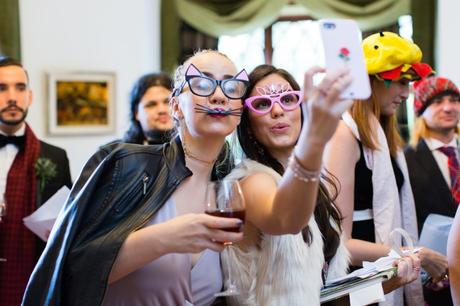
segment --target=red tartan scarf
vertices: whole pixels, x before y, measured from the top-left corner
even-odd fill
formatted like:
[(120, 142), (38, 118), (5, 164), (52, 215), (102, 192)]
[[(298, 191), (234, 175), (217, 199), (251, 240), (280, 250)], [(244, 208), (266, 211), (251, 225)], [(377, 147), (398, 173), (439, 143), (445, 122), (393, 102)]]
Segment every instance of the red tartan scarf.
[(35, 164), (40, 154), (40, 142), (28, 125), (26, 125), (25, 136), (25, 144), (23, 149), (19, 151), (8, 173), (6, 190), (5, 195), (7, 207), (7, 215), (0, 224), (0, 258), (6, 258), (8, 262), (0, 262), (0, 305), (20, 305), (27, 282), (36, 262), (36, 239), (33, 233), (24, 226), (22, 219), (32, 213), (36, 208), (36, 198), (37, 186), (35, 176)]

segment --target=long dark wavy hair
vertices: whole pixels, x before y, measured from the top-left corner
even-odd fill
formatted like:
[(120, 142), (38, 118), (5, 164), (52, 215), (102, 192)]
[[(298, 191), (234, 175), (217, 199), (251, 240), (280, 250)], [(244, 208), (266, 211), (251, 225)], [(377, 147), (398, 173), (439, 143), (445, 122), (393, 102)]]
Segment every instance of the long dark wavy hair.
[[(324, 245), (324, 253), (325, 259), (328, 263), (335, 254), (340, 243), (341, 223), (342, 217), (339, 211), (334, 205), (334, 201), (337, 196), (338, 190), (338, 181), (333, 175), (325, 170), (321, 176), (322, 182), (320, 182), (316, 205), (314, 213), (316, 221), (322, 234)], [(249, 109), (246, 106), (243, 111), (240, 124), (237, 129), (238, 138), (243, 151), (247, 157), (271, 168), (281, 175), (283, 175), (285, 170), (279, 161), (273, 157), (270, 153), (256, 138), (252, 129), (248, 113)], [(291, 75), (286, 70), (277, 68), (271, 65), (259, 65), (250, 73), (249, 78), (250, 82), (244, 99), (248, 98), (253, 89), (257, 83), (269, 75), (276, 74), (280, 76), (290, 84), (293, 90), (300, 90), (300, 86)], [(304, 241), (310, 245), (313, 238), (308, 226), (302, 230)], [(330, 222), (331, 216), (336, 223), (339, 231), (333, 228)], [(328, 190), (323, 182), (331, 186), (332, 195)]]
[(130, 126), (123, 138), (123, 142), (136, 143), (143, 143), (146, 138), (141, 126), (140, 122), (136, 119), (137, 109), (140, 102), (142, 98), (145, 94), (149, 88), (156, 86), (160, 86), (172, 91), (173, 85), (173, 80), (168, 74), (164, 73), (150, 73), (143, 76), (137, 80), (132, 89), (130, 95)]

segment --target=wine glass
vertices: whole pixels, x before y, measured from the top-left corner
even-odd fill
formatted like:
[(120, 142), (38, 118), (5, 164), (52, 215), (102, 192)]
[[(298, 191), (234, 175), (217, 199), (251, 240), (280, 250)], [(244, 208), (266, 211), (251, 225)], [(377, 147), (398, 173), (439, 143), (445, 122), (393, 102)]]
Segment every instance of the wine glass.
[[(206, 214), (219, 217), (233, 218), (237, 218), (245, 222), (245, 200), (238, 180), (225, 179), (208, 183), (206, 195)], [(238, 295), (239, 291), (235, 285), (232, 278), (230, 263), (230, 253), (229, 249), (233, 242), (224, 242), (226, 255), (227, 255), (226, 266), (228, 273), (228, 286), (225, 291), (214, 294), (216, 297)], [(225, 229), (226, 231), (237, 232), (242, 231), (242, 226)]]
[[(6, 202), (6, 198), (4, 194), (0, 194), (0, 223), (2, 222), (4, 217), (6, 216), (7, 210)], [(0, 262), (6, 262), (6, 258), (0, 258)]]

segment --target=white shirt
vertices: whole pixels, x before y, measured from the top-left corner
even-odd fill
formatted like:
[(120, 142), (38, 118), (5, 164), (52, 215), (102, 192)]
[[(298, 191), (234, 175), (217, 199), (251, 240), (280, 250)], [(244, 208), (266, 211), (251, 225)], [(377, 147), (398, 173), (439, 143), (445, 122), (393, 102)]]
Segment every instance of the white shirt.
[[(19, 150), (14, 144), (8, 144), (0, 149), (0, 202), (3, 202), (5, 191), (6, 193), (6, 187), (8, 174), (10, 169)], [(13, 135), (16, 136), (23, 136), (25, 133), (25, 124)], [(1, 131), (0, 130), (0, 134), (7, 135)]]
[(448, 165), (448, 157), (438, 149), (445, 146), (455, 148), (456, 155), (458, 161), (459, 157), (457, 143), (457, 139), (455, 136), (450, 143), (446, 144), (436, 139), (432, 138), (425, 138), (425, 141), (428, 147), (431, 151), (446, 182), (451, 189), (451, 180)]

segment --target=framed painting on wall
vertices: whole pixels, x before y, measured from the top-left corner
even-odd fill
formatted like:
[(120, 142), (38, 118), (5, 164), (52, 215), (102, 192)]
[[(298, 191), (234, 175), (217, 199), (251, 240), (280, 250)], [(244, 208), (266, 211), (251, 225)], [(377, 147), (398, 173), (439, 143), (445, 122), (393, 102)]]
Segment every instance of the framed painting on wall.
[(50, 73), (48, 76), (49, 85), (48, 122), (48, 130), (50, 135), (71, 135), (94, 134), (108, 134), (114, 132), (115, 128), (115, 73), (92, 73), (70, 72), (68, 73)]

